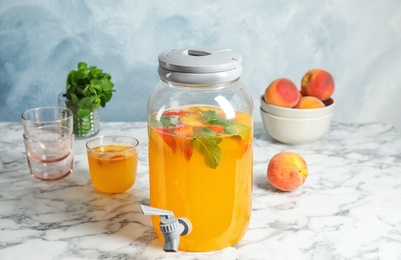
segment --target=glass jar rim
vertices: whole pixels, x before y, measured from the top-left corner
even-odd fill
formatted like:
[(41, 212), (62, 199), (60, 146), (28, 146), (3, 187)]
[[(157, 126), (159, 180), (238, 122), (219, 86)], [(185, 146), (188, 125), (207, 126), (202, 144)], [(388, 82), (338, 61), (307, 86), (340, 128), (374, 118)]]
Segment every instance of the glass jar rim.
[[(130, 136), (122, 135), (105, 135), (103, 136), (99, 136), (92, 139), (86, 142), (86, 147), (88, 151), (93, 151), (99, 153), (106, 153), (110, 154), (115, 153), (121, 153), (122, 151), (126, 151), (134, 149), (137, 149), (139, 145), (139, 140), (134, 137)], [(126, 147), (128, 148), (117, 151), (99, 151), (93, 150), (97, 147), (102, 146), (108, 146), (110, 145), (119, 145), (128, 146)], [(103, 142), (104, 139), (108, 139), (117, 140), (115, 141), (107, 142)], [(92, 143), (96, 143), (94, 142), (98, 142), (97, 145), (92, 145)]]

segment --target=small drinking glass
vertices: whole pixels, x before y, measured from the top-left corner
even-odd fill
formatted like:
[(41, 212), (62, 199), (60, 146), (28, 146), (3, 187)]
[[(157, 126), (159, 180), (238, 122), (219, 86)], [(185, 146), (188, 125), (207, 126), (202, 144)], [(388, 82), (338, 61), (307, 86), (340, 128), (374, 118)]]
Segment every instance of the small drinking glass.
[(24, 131), (23, 135), (29, 169), (32, 176), (40, 180), (47, 181), (52, 181), (59, 180), (66, 177), (72, 172), (74, 156), (73, 149), (74, 138), (73, 129), (73, 116), (72, 111), (66, 108), (56, 107), (41, 107), (28, 110), (21, 115)]
[(121, 193), (131, 188), (135, 182), (136, 176), (138, 156), (137, 149), (139, 142), (136, 138), (127, 136), (102, 136), (92, 139), (86, 143), (90, 174), (93, 185), (98, 191), (105, 193)]

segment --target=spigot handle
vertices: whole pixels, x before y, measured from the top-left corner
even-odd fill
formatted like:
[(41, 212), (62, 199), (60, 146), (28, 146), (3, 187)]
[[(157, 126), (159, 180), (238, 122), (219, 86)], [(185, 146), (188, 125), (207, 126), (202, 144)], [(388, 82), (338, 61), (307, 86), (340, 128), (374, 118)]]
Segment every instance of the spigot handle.
[(164, 223), (170, 223), (175, 221), (174, 213), (172, 211), (155, 208), (148, 206), (144, 205), (140, 205), (141, 207), (141, 209), (144, 215), (153, 215), (160, 216), (161, 222)]
[(164, 215), (170, 215), (174, 216), (174, 213), (172, 211), (166, 210), (161, 209), (148, 206), (144, 205), (140, 205), (142, 211), (144, 215), (159, 215), (157, 216)]

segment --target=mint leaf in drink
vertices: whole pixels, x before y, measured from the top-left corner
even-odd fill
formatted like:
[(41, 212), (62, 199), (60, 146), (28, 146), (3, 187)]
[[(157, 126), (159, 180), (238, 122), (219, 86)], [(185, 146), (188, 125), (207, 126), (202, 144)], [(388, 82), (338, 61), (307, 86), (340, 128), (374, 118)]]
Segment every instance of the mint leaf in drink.
[(152, 117), (150, 120), (150, 126), (155, 127), (153, 128), (160, 127), (167, 128), (171, 129), (177, 125), (178, 123), (178, 118), (176, 117), (170, 117), (163, 115), (162, 115), (158, 121), (155, 117)]
[(162, 115), (160, 119), (160, 123), (161, 122), (163, 127), (174, 127), (177, 123), (177, 118), (172, 117), (168, 117), (164, 115)]
[(204, 136), (215, 137), (219, 135), (213, 131), (209, 128), (205, 127), (197, 127), (199, 128), (195, 128), (194, 132), (196, 137), (197, 136)]
[(208, 136), (205, 136), (201, 137), (193, 138), (190, 142), (190, 143), (194, 150), (198, 151), (200, 153), (204, 156), (204, 161), (206, 165), (210, 168), (215, 169), (219, 164), (221, 160), (221, 150), (219, 146), (218, 145), (219, 142), (221, 142), (221, 138), (210, 137)]
[(240, 136), (242, 140), (244, 140), (250, 132), (250, 127), (246, 125), (240, 124), (233, 124), (226, 127), (225, 128), (225, 132), (228, 134), (236, 135)]
[(232, 124), (232, 121), (222, 118), (216, 111), (212, 110), (206, 110), (208, 111), (204, 111), (202, 117), (205, 122), (205, 123), (209, 124), (214, 125), (228, 126)]

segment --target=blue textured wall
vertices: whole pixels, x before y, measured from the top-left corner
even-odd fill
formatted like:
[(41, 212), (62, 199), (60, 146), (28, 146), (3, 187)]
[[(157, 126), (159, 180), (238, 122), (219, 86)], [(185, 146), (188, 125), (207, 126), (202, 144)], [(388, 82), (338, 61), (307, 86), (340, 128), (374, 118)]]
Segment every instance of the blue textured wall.
[(102, 121), (146, 121), (146, 103), (158, 80), (157, 69), (157, 57), (162, 51), (191, 46), (228, 47), (243, 54), (244, 70), (242, 80), (247, 86), (255, 101), (255, 120), (260, 122), (259, 107), (259, 97), (270, 82), (279, 77), (286, 77), (299, 84), (303, 74), (310, 68), (324, 68), (332, 73), (337, 83), (334, 96), (337, 106), (334, 120), (348, 122), (384, 121), (392, 123), (401, 129), (401, 19), (401, 4), (400, 0), (310, 1), (278, 1), (266, 0), (244, 1), (186, 1), (182, 0), (170, 1), (80, 1), (21, 0), (17, 1), (0, 0), (0, 121), (19, 121), (21, 112), (28, 108), (56, 104), (56, 95), (64, 89), (66, 75), (80, 60), (100, 67), (112, 75), (117, 91), (111, 101), (101, 112)]

